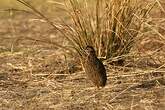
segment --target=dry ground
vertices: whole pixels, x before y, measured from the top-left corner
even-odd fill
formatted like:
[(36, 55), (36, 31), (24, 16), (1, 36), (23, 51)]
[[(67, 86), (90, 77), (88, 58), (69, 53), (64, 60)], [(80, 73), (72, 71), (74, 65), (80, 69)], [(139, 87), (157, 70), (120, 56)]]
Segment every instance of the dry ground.
[[(165, 42), (158, 37), (159, 36), (151, 31), (144, 30), (144, 34), (141, 41), (137, 42), (136, 47), (132, 50), (131, 55), (126, 61), (124, 66), (114, 66), (110, 65), (105, 62), (108, 76), (108, 81), (106, 87), (101, 89), (94, 87), (86, 77), (80, 66), (79, 60), (72, 58), (74, 57), (67, 56), (63, 50), (53, 45), (43, 42), (27, 39), (24, 37), (29, 37), (43, 40), (44, 41), (59, 42), (63, 45), (67, 45), (68, 42), (56, 31), (51, 28), (47, 23), (36, 20), (36, 17), (25, 13), (20, 13), (12, 18), (8, 17), (2, 17), (0, 20), (0, 110), (164, 110), (165, 108), (165, 46)], [(150, 23), (153, 24), (159, 23), (162, 28), (157, 28), (160, 33), (165, 37), (165, 14), (158, 11), (157, 15), (154, 14), (150, 16), (160, 18), (159, 20), (155, 19), (151, 19)]]

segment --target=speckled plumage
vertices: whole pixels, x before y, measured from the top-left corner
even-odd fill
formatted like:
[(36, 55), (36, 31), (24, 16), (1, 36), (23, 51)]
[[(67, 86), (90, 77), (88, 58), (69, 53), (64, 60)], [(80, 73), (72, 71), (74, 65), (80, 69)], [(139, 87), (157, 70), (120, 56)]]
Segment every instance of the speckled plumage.
[(104, 87), (106, 84), (107, 78), (106, 74), (106, 70), (102, 62), (97, 58), (94, 48), (91, 46), (87, 46), (85, 50), (85, 55), (83, 55), (82, 62), (85, 72), (87, 76), (94, 84), (95, 85), (98, 87)]

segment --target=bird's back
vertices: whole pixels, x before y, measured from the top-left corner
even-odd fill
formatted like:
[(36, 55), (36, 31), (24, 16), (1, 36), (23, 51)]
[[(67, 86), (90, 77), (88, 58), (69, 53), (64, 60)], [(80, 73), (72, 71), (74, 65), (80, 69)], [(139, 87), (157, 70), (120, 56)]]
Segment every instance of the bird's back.
[(103, 87), (105, 86), (107, 79), (106, 72), (105, 68), (103, 64), (97, 57), (91, 56), (89, 57), (84, 61), (83, 65), (86, 73), (89, 79), (98, 87), (101, 87), (99, 86)]

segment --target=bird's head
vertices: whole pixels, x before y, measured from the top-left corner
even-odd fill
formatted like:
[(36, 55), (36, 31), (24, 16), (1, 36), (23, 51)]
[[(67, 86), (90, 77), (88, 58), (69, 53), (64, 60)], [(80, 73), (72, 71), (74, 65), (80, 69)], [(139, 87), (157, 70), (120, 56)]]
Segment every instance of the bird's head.
[(91, 46), (87, 46), (85, 49), (85, 53), (88, 55), (95, 55), (95, 51), (93, 47)]

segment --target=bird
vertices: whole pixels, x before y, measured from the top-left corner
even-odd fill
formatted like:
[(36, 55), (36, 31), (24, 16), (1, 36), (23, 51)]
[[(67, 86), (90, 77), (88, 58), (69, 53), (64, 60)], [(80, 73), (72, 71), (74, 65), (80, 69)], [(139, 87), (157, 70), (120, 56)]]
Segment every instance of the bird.
[(102, 87), (104, 87), (106, 85), (107, 79), (106, 70), (102, 62), (103, 61), (100, 61), (97, 57), (96, 53), (93, 47), (88, 45), (84, 50), (84, 54), (82, 58), (82, 64), (85, 72), (89, 80), (91, 80), (96, 87), (97, 85), (97, 88)]

